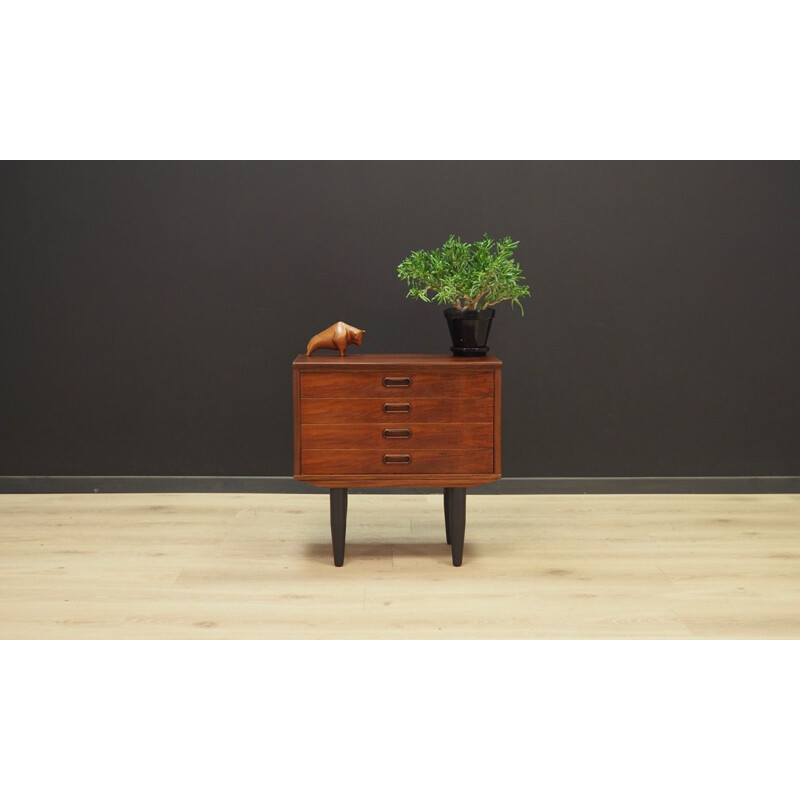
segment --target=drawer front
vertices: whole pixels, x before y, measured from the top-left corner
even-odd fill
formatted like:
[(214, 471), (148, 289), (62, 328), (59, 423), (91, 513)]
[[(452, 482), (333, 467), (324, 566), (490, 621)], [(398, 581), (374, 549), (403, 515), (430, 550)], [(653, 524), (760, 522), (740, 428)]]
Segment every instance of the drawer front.
[(402, 399), (407, 397), (480, 398), (494, 396), (494, 374), (487, 370), (478, 370), (451, 372), (416, 372), (389, 367), (383, 370), (307, 373), (301, 375), (301, 398), (354, 398), (381, 397)]
[(401, 422), (388, 421), (384, 423), (326, 424), (304, 424), (301, 428), (301, 440), (303, 448), (322, 449), (370, 448), (388, 448), (394, 450), (409, 447), (416, 449), (446, 449), (489, 448), (493, 447), (493, 425), (489, 423), (410, 423), (406, 425)]
[(414, 450), (397, 447), (378, 449), (302, 449), (302, 472), (307, 475), (384, 475), (436, 473), (451, 474), (466, 473), (470, 474), (481, 473), (490, 474), (493, 470), (493, 453), (492, 449), (430, 450)]
[(466, 419), (472, 422), (493, 422), (493, 397), (470, 399), (442, 398), (420, 398), (412, 397), (407, 400), (374, 398), (348, 400), (344, 399), (302, 398), (300, 402), (300, 420), (301, 424), (318, 423), (384, 423), (388, 427), (406, 427), (411, 422), (463, 423)]

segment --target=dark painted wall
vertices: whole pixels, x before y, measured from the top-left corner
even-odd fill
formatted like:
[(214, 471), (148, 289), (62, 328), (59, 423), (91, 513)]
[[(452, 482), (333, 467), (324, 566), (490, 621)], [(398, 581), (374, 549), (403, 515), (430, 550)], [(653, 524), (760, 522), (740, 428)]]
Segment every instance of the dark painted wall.
[(0, 475), (288, 475), (292, 470), (290, 362), (311, 335), (339, 318), (367, 329), (363, 352), (446, 351), (449, 345), (441, 309), (405, 299), (394, 268), (411, 249), (438, 246), (451, 231), (467, 238), (509, 234), (521, 241), (517, 254), (534, 289), (524, 318), (501, 305), (490, 341), (492, 352), (504, 359), (504, 474), (512, 476), (799, 475), (800, 471), (800, 235), (800, 167), (797, 163), (237, 162), (229, 163), (3, 163), (0, 172)]

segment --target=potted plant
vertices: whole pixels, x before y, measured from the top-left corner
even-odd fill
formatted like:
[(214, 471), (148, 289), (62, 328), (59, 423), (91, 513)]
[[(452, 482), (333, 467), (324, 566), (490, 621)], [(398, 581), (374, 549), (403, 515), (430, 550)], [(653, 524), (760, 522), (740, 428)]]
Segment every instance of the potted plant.
[(482, 239), (473, 243), (463, 242), (452, 234), (441, 247), (430, 251), (420, 250), (412, 252), (398, 267), (398, 277), (406, 281), (410, 288), (406, 296), (450, 306), (444, 310), (453, 344), (451, 350), (455, 356), (484, 356), (488, 351), (486, 344), (492, 320), (495, 314), (494, 306), (503, 301), (509, 301), (523, 312), (520, 298), (530, 296), (529, 287), (525, 284), (521, 269), (513, 256), (519, 243), (508, 237), (495, 241), (485, 233)]

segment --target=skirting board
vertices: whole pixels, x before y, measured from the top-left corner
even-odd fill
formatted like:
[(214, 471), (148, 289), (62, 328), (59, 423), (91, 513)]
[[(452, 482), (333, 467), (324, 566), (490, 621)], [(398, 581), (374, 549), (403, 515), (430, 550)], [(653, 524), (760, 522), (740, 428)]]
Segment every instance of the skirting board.
[[(800, 476), (743, 476), (739, 477), (586, 477), (571, 478), (511, 477), (468, 490), (472, 494), (647, 494), (651, 493), (722, 494), (753, 493), (800, 493)], [(228, 477), (190, 476), (0, 476), (0, 494), (27, 493), (216, 493), (320, 493), (328, 490), (297, 482), (291, 477), (232, 476)], [(430, 489), (352, 489), (353, 493), (431, 493)]]

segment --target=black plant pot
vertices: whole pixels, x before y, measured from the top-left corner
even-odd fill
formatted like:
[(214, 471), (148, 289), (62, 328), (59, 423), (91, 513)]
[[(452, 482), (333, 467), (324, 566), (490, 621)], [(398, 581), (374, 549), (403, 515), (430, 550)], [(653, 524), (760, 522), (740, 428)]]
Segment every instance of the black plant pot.
[(451, 350), (455, 356), (485, 356), (489, 349), (486, 345), (492, 320), (495, 314), (495, 309), (471, 310), (462, 310), (454, 308), (448, 308), (444, 310), (453, 344)]

